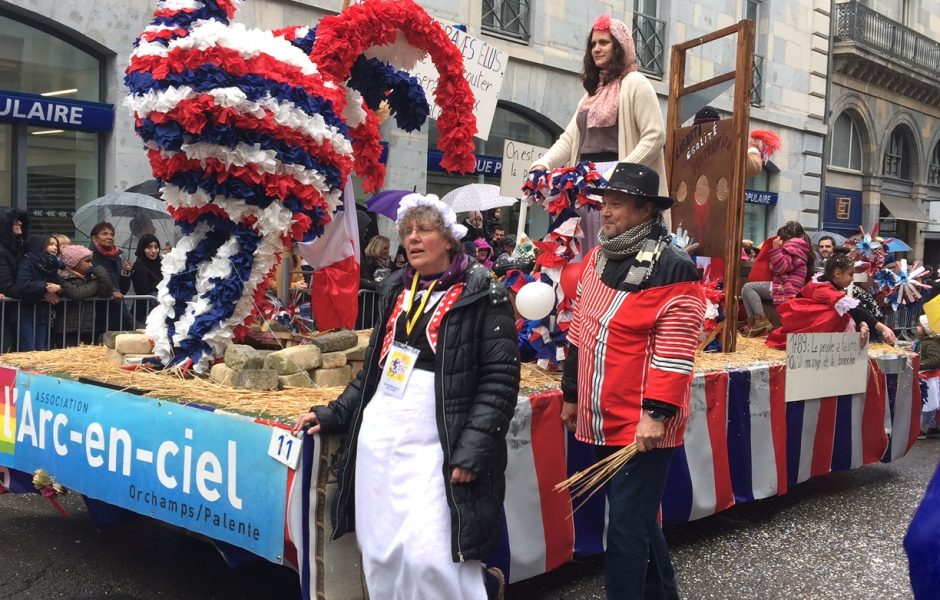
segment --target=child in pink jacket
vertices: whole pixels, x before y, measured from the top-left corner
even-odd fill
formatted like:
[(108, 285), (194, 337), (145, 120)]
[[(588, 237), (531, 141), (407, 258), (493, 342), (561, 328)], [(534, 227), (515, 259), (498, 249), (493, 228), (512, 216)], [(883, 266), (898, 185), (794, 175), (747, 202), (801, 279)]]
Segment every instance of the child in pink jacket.
[(765, 335), (774, 329), (764, 313), (762, 301), (771, 299), (775, 307), (794, 298), (809, 280), (809, 274), (813, 273), (814, 253), (809, 239), (801, 225), (795, 221), (790, 221), (778, 230), (777, 236), (769, 253), (769, 259), (773, 280), (769, 281), (746, 283), (742, 289), (742, 298), (748, 317), (747, 337), (755, 337)]

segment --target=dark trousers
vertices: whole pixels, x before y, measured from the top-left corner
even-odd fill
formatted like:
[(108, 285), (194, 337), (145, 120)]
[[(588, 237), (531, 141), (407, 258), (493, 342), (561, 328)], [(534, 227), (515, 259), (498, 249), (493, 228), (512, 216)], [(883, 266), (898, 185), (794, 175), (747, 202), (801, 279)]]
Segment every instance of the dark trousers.
[[(639, 453), (614, 476), (608, 487), (609, 512), (606, 542), (605, 588), (608, 600), (671, 600), (679, 598), (675, 577), (666, 543), (657, 517), (668, 472), (674, 449), (668, 448)], [(600, 459), (620, 448), (600, 446), (596, 450)]]

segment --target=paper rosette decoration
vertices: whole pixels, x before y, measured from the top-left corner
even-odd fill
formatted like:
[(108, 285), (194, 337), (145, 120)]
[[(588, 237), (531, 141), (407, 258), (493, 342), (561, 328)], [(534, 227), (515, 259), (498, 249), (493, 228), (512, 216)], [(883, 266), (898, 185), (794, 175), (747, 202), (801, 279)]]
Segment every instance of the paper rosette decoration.
[(896, 263), (891, 272), (895, 279), (886, 300), (896, 311), (900, 305), (918, 302), (922, 296), (920, 289), (928, 289), (930, 286), (922, 282), (922, 278), (928, 275), (930, 271), (921, 265), (919, 261), (914, 263), (910, 268), (906, 259), (902, 259)]
[(245, 334), (285, 249), (293, 241), (309, 241), (324, 231), (352, 170), (362, 176), (365, 191), (375, 191), (385, 179), (376, 111), (384, 100), (400, 128), (415, 129), (422, 125), (429, 111), (421, 86), (406, 71), (427, 52), (440, 73), (435, 100), (444, 109), (437, 122), (446, 170), (468, 171), (473, 168), (473, 95), (463, 76), (462, 56), (438, 24), (410, 0), (366, 0), (320, 22), (317, 27), (294, 26), (275, 31), (254, 30), (233, 22), (236, 0), (166, 0), (159, 3), (151, 23), (137, 39), (125, 79), (136, 130), (145, 143), (154, 175), (164, 184), (163, 197), (184, 236), (163, 262), (163, 280), (158, 289), (159, 303), (147, 320), (147, 333), (155, 342), (154, 351), (166, 365), (191, 365), (197, 371), (205, 371), (228, 344)]
[(607, 183), (602, 174), (596, 170), (594, 162), (583, 161), (572, 167), (563, 167), (548, 171), (538, 169), (529, 173), (523, 185), (522, 190), (528, 201), (540, 203), (552, 217), (564, 217), (563, 221), (572, 216), (576, 216), (575, 209), (583, 207), (598, 209), (601, 202), (587, 194), (588, 187), (605, 187)]

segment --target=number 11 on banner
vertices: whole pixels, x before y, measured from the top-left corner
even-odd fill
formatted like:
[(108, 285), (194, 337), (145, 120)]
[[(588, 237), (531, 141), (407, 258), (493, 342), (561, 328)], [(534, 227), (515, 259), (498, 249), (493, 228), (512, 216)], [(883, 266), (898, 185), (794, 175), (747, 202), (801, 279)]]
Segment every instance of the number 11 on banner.
[(273, 428), (268, 450), (268, 455), (272, 457), (292, 469), (296, 469), (299, 461), (302, 440), (295, 437), (290, 431), (279, 428)]

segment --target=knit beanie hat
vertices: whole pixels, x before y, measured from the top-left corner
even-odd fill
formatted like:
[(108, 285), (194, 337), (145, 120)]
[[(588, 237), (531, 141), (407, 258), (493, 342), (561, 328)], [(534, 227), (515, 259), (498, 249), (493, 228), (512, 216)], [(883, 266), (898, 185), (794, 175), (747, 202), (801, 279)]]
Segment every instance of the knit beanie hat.
[(610, 33), (617, 41), (624, 50), (626, 63), (629, 70), (635, 70), (637, 58), (634, 41), (631, 31), (623, 21), (604, 14), (597, 17), (592, 26), (592, 32), (597, 31), (605, 31)]
[(68, 268), (73, 269), (86, 257), (92, 255), (92, 252), (86, 246), (75, 244), (71, 244), (61, 248), (60, 252), (62, 260)]

